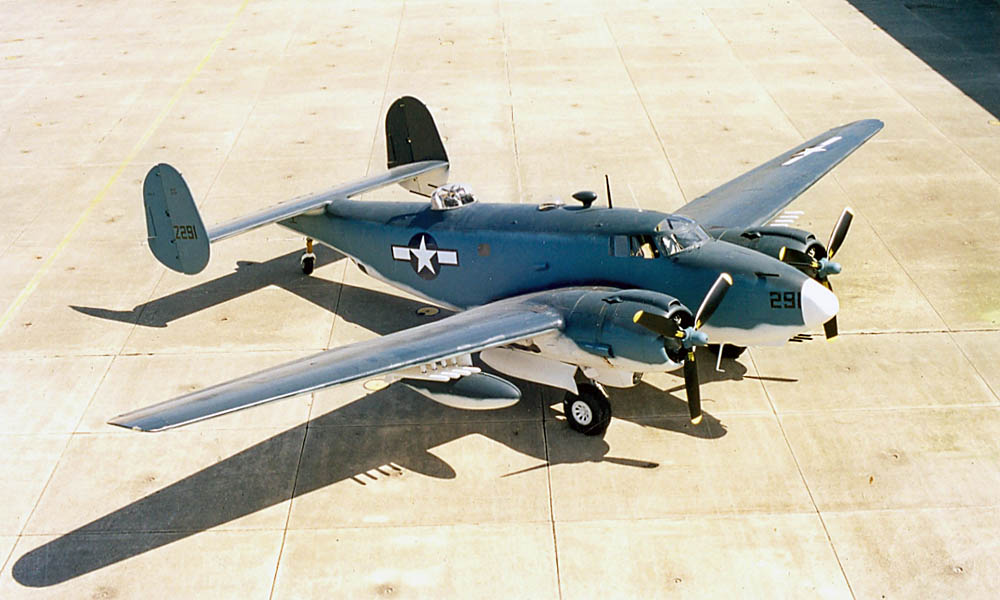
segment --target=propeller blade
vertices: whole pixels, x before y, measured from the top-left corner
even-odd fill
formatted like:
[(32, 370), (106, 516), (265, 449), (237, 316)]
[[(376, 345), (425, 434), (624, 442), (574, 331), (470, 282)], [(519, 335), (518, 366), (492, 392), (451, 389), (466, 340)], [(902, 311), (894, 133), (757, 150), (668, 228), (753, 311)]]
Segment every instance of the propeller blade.
[(838, 328), (836, 315), (828, 321), (824, 325), (824, 330), (827, 340), (832, 340), (838, 336)]
[(708, 321), (720, 304), (728, 291), (733, 282), (732, 277), (727, 273), (721, 273), (704, 299), (695, 316), (695, 329), (699, 329), (704, 323)]
[(831, 234), (830, 240), (827, 246), (827, 258), (831, 260), (840, 248), (844, 240), (853, 219), (853, 210), (847, 206), (842, 213)]
[(779, 260), (791, 266), (801, 269), (807, 269), (813, 272), (811, 276), (815, 277), (815, 273), (819, 270), (822, 265), (812, 257), (805, 253), (796, 249), (788, 247), (782, 247), (779, 253)]
[(690, 415), (692, 424), (697, 425), (702, 421), (702, 415), (700, 397), (700, 385), (694, 350), (692, 349), (688, 353), (683, 366), (683, 370), (687, 399), (689, 406)]
[(641, 310), (636, 312), (633, 318), (634, 322), (664, 337), (683, 337), (684, 333), (675, 321), (657, 314)]

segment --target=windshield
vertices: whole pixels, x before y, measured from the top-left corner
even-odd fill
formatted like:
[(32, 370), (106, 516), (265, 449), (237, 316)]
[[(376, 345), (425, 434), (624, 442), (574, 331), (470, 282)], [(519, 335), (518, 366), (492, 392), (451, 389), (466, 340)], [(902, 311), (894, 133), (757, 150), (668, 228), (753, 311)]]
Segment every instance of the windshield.
[(709, 239), (708, 235), (700, 225), (689, 219), (673, 216), (660, 223), (657, 228), (659, 232), (659, 242), (663, 253), (668, 256), (681, 251), (697, 247)]

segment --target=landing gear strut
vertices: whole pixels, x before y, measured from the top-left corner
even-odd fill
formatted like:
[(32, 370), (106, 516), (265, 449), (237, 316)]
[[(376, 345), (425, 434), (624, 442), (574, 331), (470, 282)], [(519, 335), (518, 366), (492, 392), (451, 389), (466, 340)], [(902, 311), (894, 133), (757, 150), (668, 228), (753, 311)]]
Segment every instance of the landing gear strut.
[(315, 266), (316, 256), (313, 252), (313, 242), (312, 238), (306, 238), (306, 252), (300, 257), (300, 266), (304, 274), (309, 275), (313, 273)]
[[(746, 347), (731, 345), (733, 344), (724, 344), (722, 347), (722, 358), (734, 360), (741, 356), (746, 349)], [(709, 344), (708, 347), (711, 352), (717, 356), (719, 355), (719, 351), (720, 345), (716, 344)]]
[(564, 401), (564, 411), (567, 421), (571, 428), (586, 435), (597, 436), (603, 435), (607, 430), (611, 417), (611, 407), (607, 398), (597, 386), (590, 384), (579, 384), (578, 389), (578, 395), (567, 392)]

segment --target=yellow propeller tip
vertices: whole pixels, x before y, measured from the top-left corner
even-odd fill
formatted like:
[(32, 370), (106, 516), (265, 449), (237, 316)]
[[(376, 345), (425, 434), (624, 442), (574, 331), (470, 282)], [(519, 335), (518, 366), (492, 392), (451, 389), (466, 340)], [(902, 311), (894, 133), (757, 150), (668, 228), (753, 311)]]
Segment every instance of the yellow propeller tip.
[(639, 310), (634, 314), (633, 318), (633, 322), (636, 323), (641, 319), (644, 312), (643, 310)]
[(703, 416), (704, 415), (699, 415), (696, 417), (691, 419), (691, 423), (696, 426), (700, 424), (702, 422)]
[(721, 276), (724, 280), (726, 280), (729, 285), (733, 285), (733, 280), (730, 274), (728, 273), (722, 273)]

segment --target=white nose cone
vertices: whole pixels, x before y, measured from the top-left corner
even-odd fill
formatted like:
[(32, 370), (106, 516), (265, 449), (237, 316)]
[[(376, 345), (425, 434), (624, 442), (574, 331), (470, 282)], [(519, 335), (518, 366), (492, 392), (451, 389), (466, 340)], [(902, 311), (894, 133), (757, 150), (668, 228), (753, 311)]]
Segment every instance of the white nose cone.
[(805, 326), (810, 327), (818, 326), (826, 322), (839, 312), (839, 302), (836, 296), (828, 289), (813, 279), (807, 279), (803, 284), (801, 292), (801, 303), (802, 315)]

